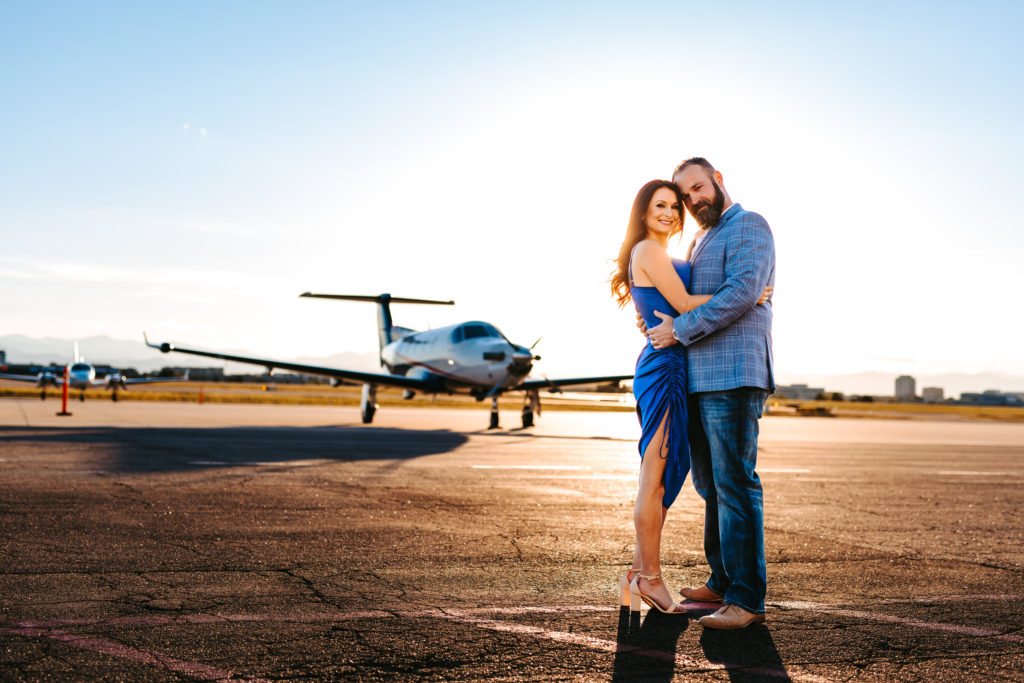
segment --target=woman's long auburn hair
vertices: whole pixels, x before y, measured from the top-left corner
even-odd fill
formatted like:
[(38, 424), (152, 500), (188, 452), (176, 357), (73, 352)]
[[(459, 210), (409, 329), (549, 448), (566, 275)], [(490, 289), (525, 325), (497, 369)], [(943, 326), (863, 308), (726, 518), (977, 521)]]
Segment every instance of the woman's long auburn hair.
[(652, 180), (644, 185), (637, 194), (633, 204), (624, 240), (622, 243), (616, 263), (616, 267), (610, 278), (611, 292), (620, 308), (624, 307), (631, 299), (628, 273), (632, 251), (635, 245), (647, 237), (647, 230), (644, 219), (654, 193), (661, 188), (668, 188), (673, 192), (680, 207), (680, 220), (678, 228), (668, 236), (671, 237), (682, 232), (685, 215), (682, 209), (683, 205), (682, 196), (677, 186), (668, 180)]

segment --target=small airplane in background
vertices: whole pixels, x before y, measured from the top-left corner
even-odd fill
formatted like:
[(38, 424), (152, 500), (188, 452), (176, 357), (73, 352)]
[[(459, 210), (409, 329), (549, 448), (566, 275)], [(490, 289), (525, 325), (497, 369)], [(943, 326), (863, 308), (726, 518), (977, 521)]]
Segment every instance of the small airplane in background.
[(175, 352), (265, 366), (270, 373), (276, 368), (307, 374), (362, 383), (361, 416), (363, 423), (371, 423), (376, 409), (376, 392), (378, 385), (404, 388), (404, 398), (411, 399), (417, 391), (427, 394), (468, 393), (478, 400), (491, 399), (490, 429), (499, 427), (498, 396), (509, 391), (524, 391), (522, 422), (524, 428), (534, 426), (534, 413), (541, 413), (540, 392), (544, 387), (556, 392), (563, 386), (605, 383), (631, 379), (633, 375), (620, 375), (548, 379), (527, 379), (535, 361), (541, 358), (533, 354), (533, 348), (513, 343), (492, 324), (478, 320), (424, 331), (418, 331), (393, 325), (390, 307), (391, 303), (442, 305), (454, 305), (454, 301), (442, 301), (396, 297), (386, 294), (374, 296), (305, 293), (300, 297), (369, 302), (378, 304), (378, 329), (380, 362), (389, 374), (364, 372), (189, 349), (168, 343), (152, 344), (143, 333), (146, 345), (166, 353)]
[[(129, 385), (188, 381), (187, 372), (185, 377), (161, 378), (129, 378), (119, 372), (114, 371), (101, 378), (97, 378), (96, 368), (79, 355), (78, 342), (74, 343), (74, 361), (68, 370), (68, 389), (81, 389), (79, 400), (84, 402), (86, 389), (93, 387), (102, 387), (111, 391), (112, 401), (118, 401), (118, 390), (126, 390)], [(55, 370), (50, 368), (33, 375), (20, 375), (0, 373), (0, 379), (29, 382), (35, 382), (40, 389), (40, 398), (45, 401), (47, 387), (60, 388), (64, 383), (63, 368)]]

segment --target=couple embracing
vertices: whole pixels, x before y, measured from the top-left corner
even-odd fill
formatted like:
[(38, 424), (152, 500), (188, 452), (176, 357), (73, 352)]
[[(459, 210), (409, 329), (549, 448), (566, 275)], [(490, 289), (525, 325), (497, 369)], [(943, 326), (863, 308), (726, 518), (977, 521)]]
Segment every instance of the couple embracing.
[[(660, 612), (686, 614), (685, 608), (674, 600), (660, 573), (660, 545), (664, 519), (691, 470), (694, 487), (705, 502), (704, 550), (711, 573), (703, 587), (681, 589), (684, 599), (723, 604), (719, 610), (698, 620), (703, 627), (726, 629), (742, 628), (763, 621), (766, 586), (762, 490), (756, 471), (758, 424), (766, 398), (773, 389), (770, 298), (775, 274), (774, 241), (767, 221), (730, 200), (721, 175), (705, 158), (690, 158), (676, 167), (671, 181), (655, 180), (643, 186), (634, 201), (626, 234), (611, 281), (612, 292), (621, 307), (632, 300), (637, 310), (638, 326), (649, 338), (635, 366), (634, 391), (641, 424), (639, 488), (634, 511), (636, 541), (633, 565), (621, 579), (621, 604), (639, 611), (641, 600)], [(666, 251), (669, 238), (682, 232), (685, 208), (701, 227), (685, 261), (671, 259)]]

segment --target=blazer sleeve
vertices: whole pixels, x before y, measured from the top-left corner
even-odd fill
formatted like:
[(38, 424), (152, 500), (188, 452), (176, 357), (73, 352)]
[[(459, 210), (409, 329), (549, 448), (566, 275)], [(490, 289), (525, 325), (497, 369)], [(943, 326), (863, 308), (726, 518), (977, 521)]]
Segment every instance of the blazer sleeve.
[(673, 323), (674, 335), (685, 347), (729, 325), (756, 304), (769, 280), (774, 264), (775, 254), (773, 237), (766, 221), (759, 215), (753, 214), (744, 218), (727, 248), (724, 282), (715, 292), (710, 301), (674, 319)]

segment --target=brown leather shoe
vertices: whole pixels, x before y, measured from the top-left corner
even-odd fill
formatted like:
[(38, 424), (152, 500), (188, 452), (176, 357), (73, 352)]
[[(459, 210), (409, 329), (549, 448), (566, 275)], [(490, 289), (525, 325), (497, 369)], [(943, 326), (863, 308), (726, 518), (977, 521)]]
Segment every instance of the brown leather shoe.
[(713, 614), (701, 617), (697, 622), (702, 626), (708, 628), (728, 630), (744, 628), (753, 624), (765, 622), (765, 616), (761, 614), (751, 613), (735, 605), (725, 605)]
[(694, 601), (703, 602), (711, 602), (722, 603), (723, 596), (714, 592), (706, 584), (696, 588), (683, 587), (680, 591), (684, 598)]

